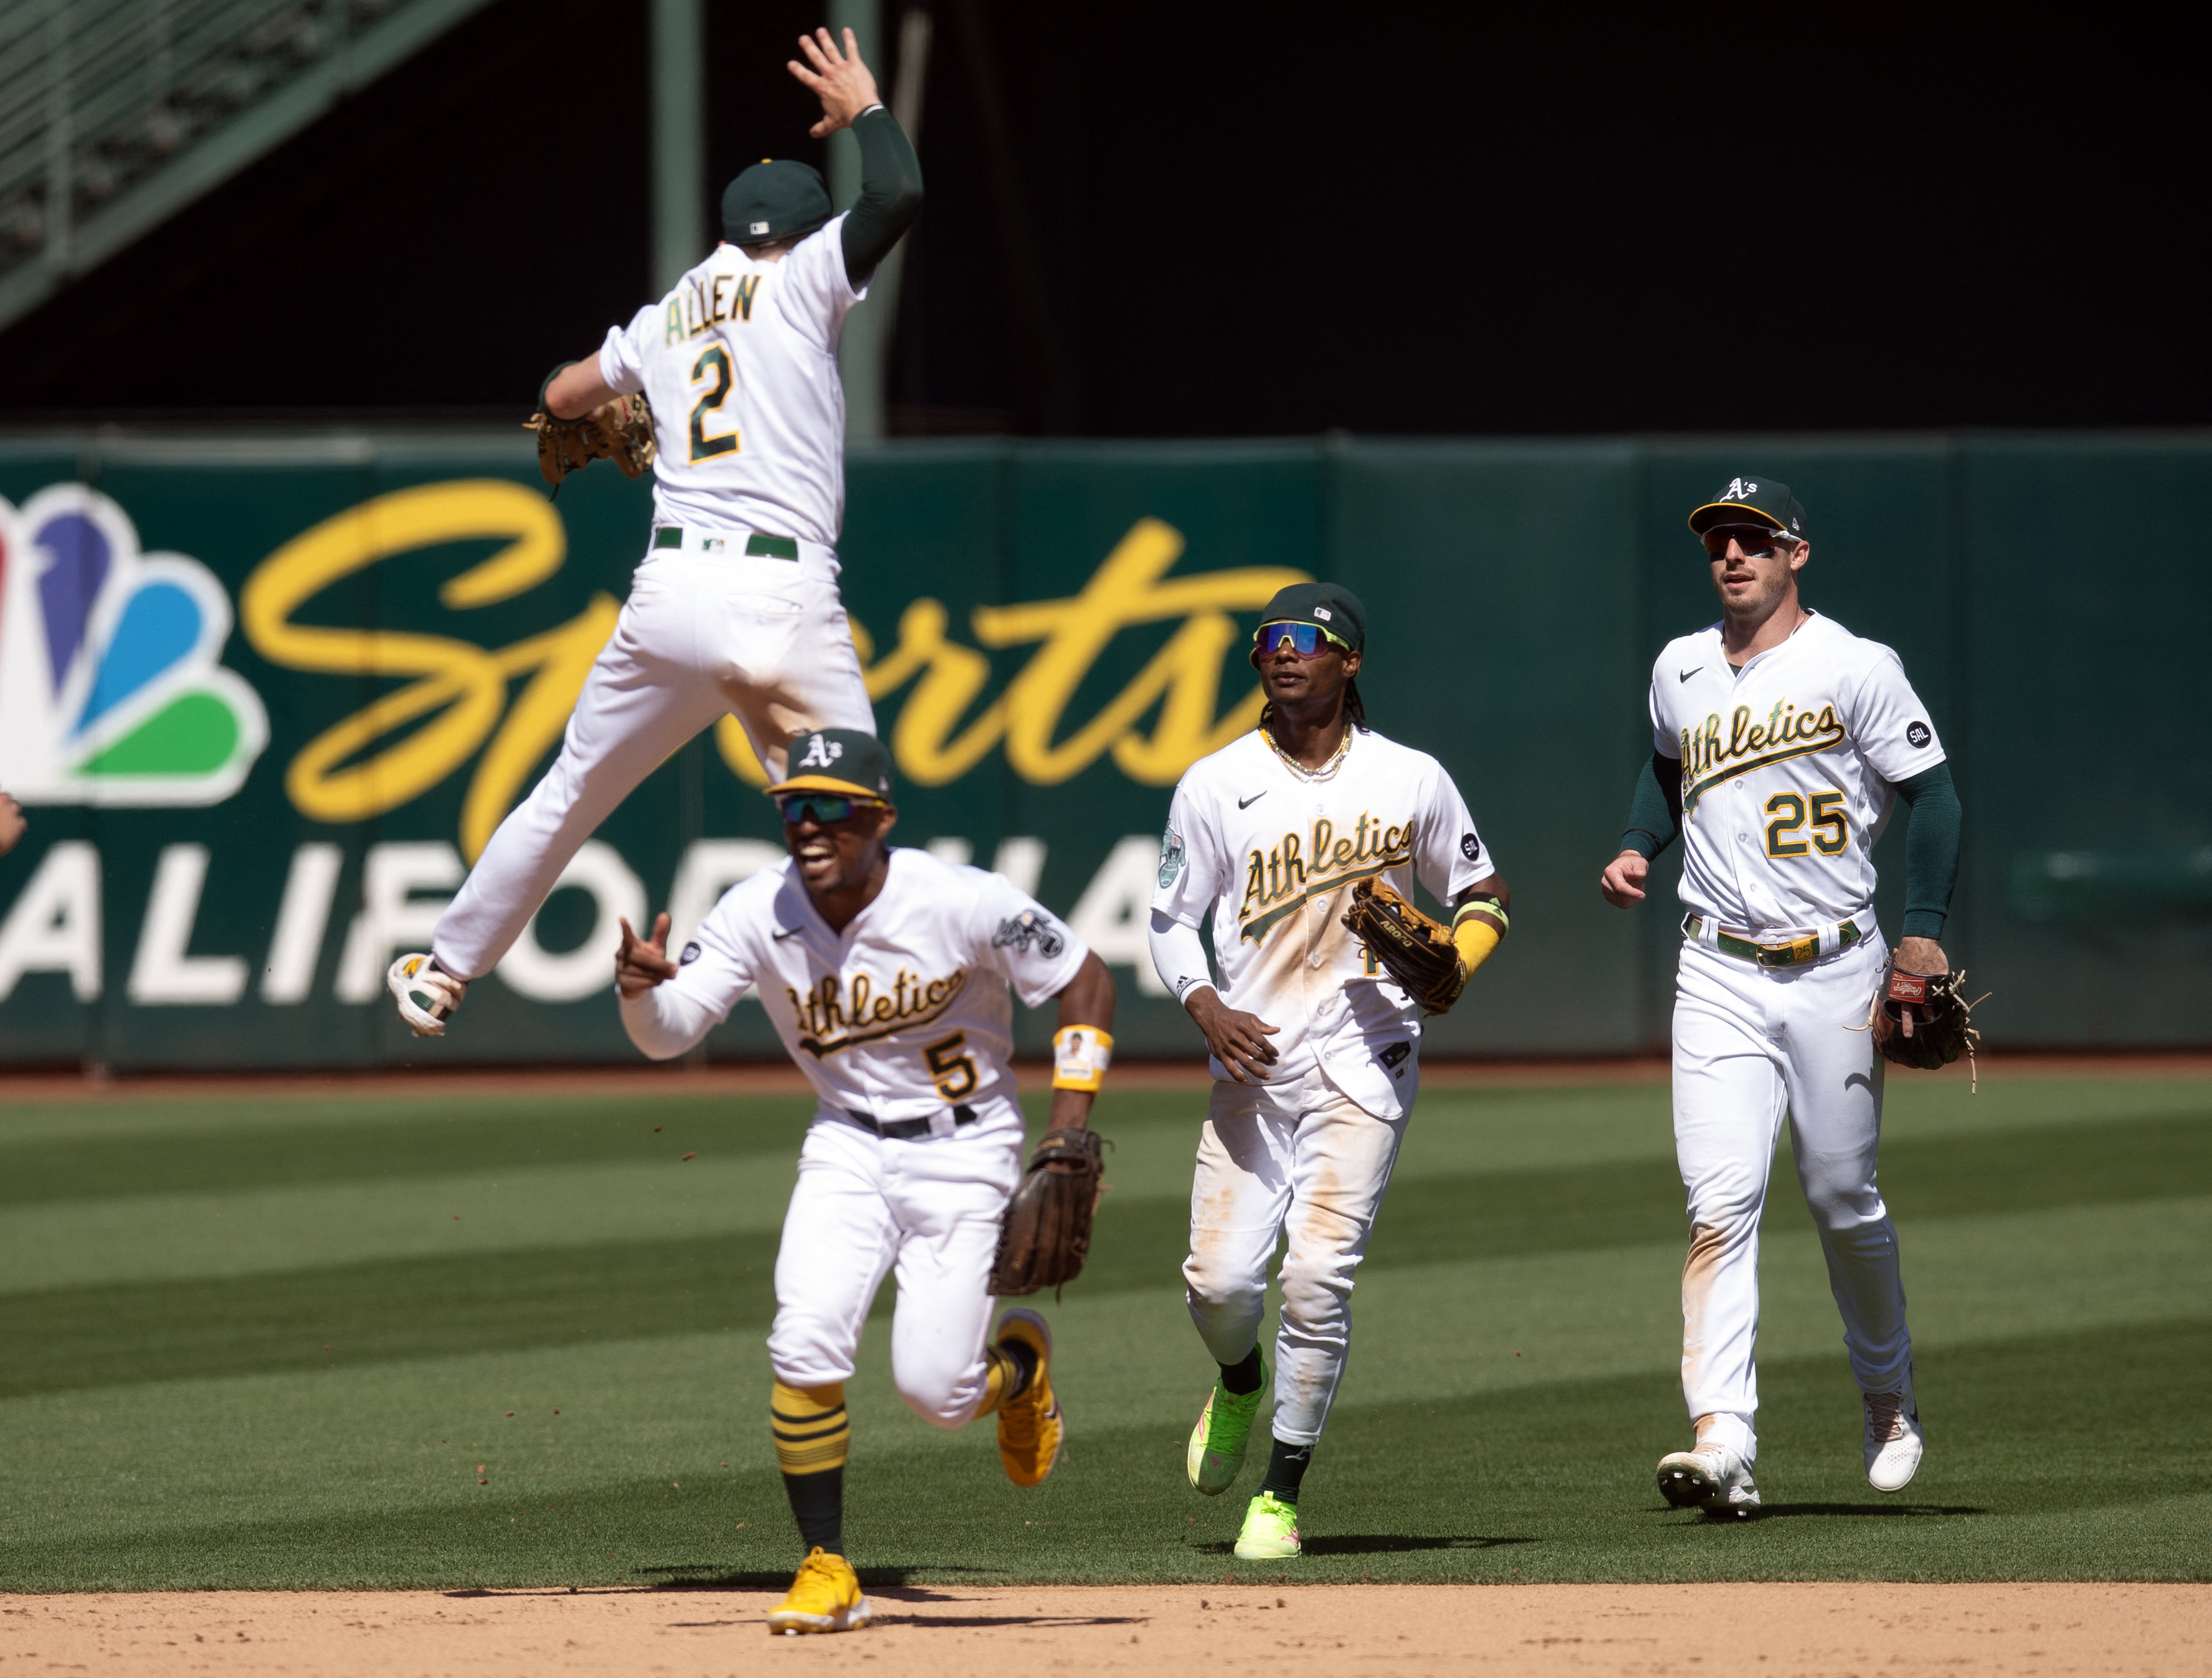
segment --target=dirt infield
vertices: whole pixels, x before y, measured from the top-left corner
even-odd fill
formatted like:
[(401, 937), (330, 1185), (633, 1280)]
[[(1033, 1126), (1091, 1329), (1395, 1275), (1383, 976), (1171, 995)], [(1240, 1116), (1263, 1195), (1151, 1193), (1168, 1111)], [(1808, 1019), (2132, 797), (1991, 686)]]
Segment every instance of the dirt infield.
[(1273, 1678), (1357, 1671), (1609, 1675), (1808, 1675), (2182, 1674), (2212, 1665), (2212, 1585), (1900, 1584), (1864, 1583), (1664, 1586), (1267, 1586), (878, 1590), (876, 1626), (833, 1638), (769, 1638), (763, 1623), (778, 1593), (759, 1590), (426, 1593), (216, 1593), (0, 1597), (0, 1670), (260, 1675), (511, 1675), (647, 1678), (858, 1670), (957, 1678), (991, 1670), (1263, 1671)]

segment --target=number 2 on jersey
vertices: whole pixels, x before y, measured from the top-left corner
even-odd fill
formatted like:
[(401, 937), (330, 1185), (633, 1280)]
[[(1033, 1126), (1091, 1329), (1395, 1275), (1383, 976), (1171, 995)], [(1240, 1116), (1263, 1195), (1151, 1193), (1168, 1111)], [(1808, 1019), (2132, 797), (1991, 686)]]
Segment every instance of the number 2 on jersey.
[(957, 1031), (925, 1047), (924, 1054), (939, 1094), (948, 1103), (956, 1103), (975, 1091), (981, 1081), (975, 1064), (969, 1055), (961, 1052), (964, 1045), (964, 1033)]
[(690, 417), (690, 460), (696, 464), (740, 451), (739, 437), (734, 429), (723, 435), (708, 435), (705, 429), (708, 416), (717, 414), (732, 390), (733, 374), (727, 349), (717, 344), (702, 351), (691, 369), (690, 382), (695, 387), (711, 380), (713, 384), (693, 405)]
[[(1842, 807), (1845, 795), (1838, 789), (1812, 793), (1808, 808), (1807, 796), (1792, 791), (1776, 793), (1767, 800), (1764, 810), (1771, 818), (1765, 828), (1766, 855), (1780, 860), (1806, 856), (1814, 848), (1824, 855), (1840, 854), (1850, 841), (1848, 818)], [(1810, 844), (1800, 835), (1808, 824), (1812, 830)]]

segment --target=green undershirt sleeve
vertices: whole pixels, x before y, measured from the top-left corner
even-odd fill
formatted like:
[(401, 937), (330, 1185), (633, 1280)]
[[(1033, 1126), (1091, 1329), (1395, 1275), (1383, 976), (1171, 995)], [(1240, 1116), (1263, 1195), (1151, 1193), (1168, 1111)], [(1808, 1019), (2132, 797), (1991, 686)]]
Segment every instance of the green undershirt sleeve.
[(1655, 751), (1638, 774), (1626, 829), (1620, 842), (1620, 849), (1634, 851), (1649, 860), (1656, 857), (1679, 834), (1680, 824), (1680, 762)]
[(861, 191), (842, 227), (842, 244), (848, 279), (855, 288), (864, 285), (920, 214), (924, 194), (918, 156), (890, 111), (878, 105), (863, 114), (850, 125), (861, 157)]
[(1906, 898), (1901, 936), (1941, 939), (1957, 878), (1963, 811), (1947, 763), (1899, 783), (1896, 789), (1909, 808), (1905, 843)]

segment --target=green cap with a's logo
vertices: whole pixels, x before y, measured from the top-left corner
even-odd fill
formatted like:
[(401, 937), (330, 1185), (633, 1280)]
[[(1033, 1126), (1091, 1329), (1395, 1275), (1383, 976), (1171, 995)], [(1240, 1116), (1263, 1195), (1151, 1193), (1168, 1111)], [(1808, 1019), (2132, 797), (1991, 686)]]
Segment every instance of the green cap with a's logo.
[[(1364, 613), (1363, 604), (1349, 589), (1336, 582), (1321, 581), (1293, 584), (1277, 592), (1261, 615), (1261, 626), (1284, 622), (1315, 623), (1351, 652), (1364, 651)], [(1257, 659), (1257, 630), (1249, 658)]]
[(794, 734), (787, 750), (787, 778), (765, 789), (771, 797), (801, 792), (821, 792), (888, 801), (891, 792), (891, 756), (887, 747), (874, 736), (854, 729), (826, 728)]
[(1786, 484), (1761, 475), (1742, 475), (1733, 477), (1718, 493), (1688, 515), (1690, 529), (1702, 538), (1711, 528), (1729, 525), (1756, 525), (1776, 530), (1802, 540), (1809, 540), (1805, 513)]

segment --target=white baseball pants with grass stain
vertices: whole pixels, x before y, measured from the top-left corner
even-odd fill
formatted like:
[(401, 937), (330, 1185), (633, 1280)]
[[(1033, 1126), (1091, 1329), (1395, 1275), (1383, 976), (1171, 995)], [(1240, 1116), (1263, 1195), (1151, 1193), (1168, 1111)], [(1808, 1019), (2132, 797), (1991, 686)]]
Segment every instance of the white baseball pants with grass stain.
[(1681, 947), (1673, 1035), (1673, 1102), (1678, 1162), (1688, 1197), (1691, 1241), (1684, 1271), (1682, 1383), (1686, 1407), (1701, 1439), (1719, 1439), (1749, 1461), (1755, 1457), (1759, 1229), (1782, 1126), (1787, 1119), (1799, 1180), (1819, 1236), (1853, 1371), (1863, 1391), (1897, 1390), (1906, 1380), (1911, 1358), (1896, 1232), (1875, 1183), (1885, 1063), (1863, 1026), (1887, 953), (1878, 937), (1805, 967), (1770, 970), (1688, 941)]
[(802, 543), (798, 562), (679, 549), (651, 550), (635, 573), (630, 593), (574, 706), (559, 756), (530, 794), (501, 823), (437, 925), (431, 947), (441, 968), (468, 980), (489, 973), (521, 933), (586, 839), (653, 769), (725, 714), (735, 714), (771, 775), (781, 771), (784, 744), (802, 729), (834, 726), (874, 733), (874, 720), (837, 585), (838, 568), (831, 550)]
[(811, 1389), (850, 1380), (862, 1328), (886, 1274), (895, 1274), (897, 1287), (891, 1330), (891, 1365), (896, 1389), (915, 1414), (939, 1428), (957, 1428), (971, 1419), (986, 1396), (990, 1370), (985, 1346), (995, 1305), (988, 1287), (1004, 1210), (1023, 1173), (1024, 1120), (1012, 1100), (985, 1104), (975, 1122), (945, 1137), (888, 1140), (830, 1116), (817, 1116), (806, 1134), (775, 1268), (776, 1311), (768, 1344), (774, 1377), (788, 1387)]
[(1218, 1364), (1239, 1364), (1254, 1350), (1263, 1318), (1267, 1268), (1285, 1235), (1288, 1241), (1279, 1274), (1281, 1298), (1275, 1360), (1273, 1437), (1291, 1444), (1317, 1443), (1343, 1374), (1349, 1347), (1351, 1296), (1409, 1118), (1377, 1119), (1335, 1088), (1317, 1067), (1292, 1091), (1217, 1081), (1201, 1135), (1193, 1188), (1190, 1252), (1184, 1267), (1188, 1309), (1209, 1353)]

